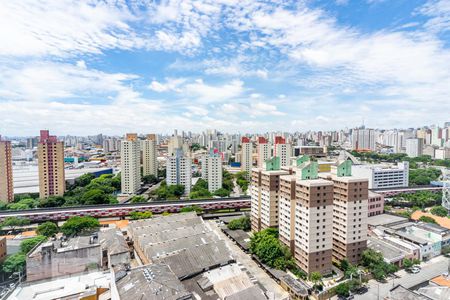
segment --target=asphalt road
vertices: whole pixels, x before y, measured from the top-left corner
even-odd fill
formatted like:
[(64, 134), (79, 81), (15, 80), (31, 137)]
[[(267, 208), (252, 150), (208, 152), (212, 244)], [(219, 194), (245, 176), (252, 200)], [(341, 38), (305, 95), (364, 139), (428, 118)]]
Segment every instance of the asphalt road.
[(369, 281), (369, 291), (362, 295), (355, 295), (355, 299), (367, 300), (372, 299), (384, 299), (385, 296), (388, 296), (390, 289), (399, 284), (407, 288), (410, 288), (424, 282), (429, 280), (443, 273), (448, 271), (450, 259), (443, 256), (439, 256), (434, 258), (427, 262), (421, 264), (421, 271), (416, 274), (407, 273), (403, 269), (395, 274), (400, 278), (389, 279), (386, 283), (379, 283), (374, 280)]

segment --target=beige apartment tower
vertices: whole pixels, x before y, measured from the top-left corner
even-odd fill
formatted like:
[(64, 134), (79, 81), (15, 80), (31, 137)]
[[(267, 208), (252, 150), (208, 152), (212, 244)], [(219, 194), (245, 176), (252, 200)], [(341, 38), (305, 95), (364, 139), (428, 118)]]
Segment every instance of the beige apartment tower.
[(253, 231), (259, 231), (271, 227), (278, 227), (279, 209), (278, 200), (279, 202), (279, 196), (280, 176), (289, 175), (289, 171), (280, 170), (279, 162), (279, 158), (275, 158), (267, 161), (263, 169), (259, 168), (254, 168), (252, 171), (251, 198), (251, 223)]
[(12, 155), (11, 153), (12, 149), (10, 141), (3, 141), (0, 135), (0, 202), (10, 203), (14, 200), (13, 184), (12, 163)]
[(253, 145), (249, 138), (245, 137), (242, 137), (241, 150), (241, 171), (243, 171), (247, 172), (247, 179), (249, 180), (251, 177), (252, 168), (253, 164), (253, 156), (252, 158), (253, 152)]
[(333, 211), (333, 260), (339, 262), (345, 258), (352, 264), (356, 265), (360, 260), (363, 252), (367, 247), (367, 232), (368, 226), (367, 222), (368, 208), (368, 179), (364, 178), (358, 178), (351, 175), (351, 161), (345, 161), (332, 169), (331, 179), (334, 185), (333, 194), (333, 203), (334, 207)]
[(121, 140), (121, 193), (126, 194), (133, 195), (139, 190), (141, 182), (140, 163), (140, 144), (136, 133), (130, 133), (126, 135), (125, 140)]
[(257, 151), (257, 167), (259, 168), (263, 168), (264, 166), (265, 161), (269, 159), (271, 154), (271, 146), (268, 142), (264, 137), (260, 137), (258, 138)]
[(40, 139), (38, 145), (39, 182), (40, 198), (47, 198), (50, 196), (60, 196), (64, 195), (65, 189), (64, 153), (64, 143), (57, 140), (56, 136), (49, 135), (49, 130), (40, 130)]
[(143, 172), (143, 176), (151, 175), (158, 176), (157, 171), (158, 167), (157, 162), (157, 157), (156, 138), (155, 134), (148, 134), (146, 140), (142, 140), (142, 152)]

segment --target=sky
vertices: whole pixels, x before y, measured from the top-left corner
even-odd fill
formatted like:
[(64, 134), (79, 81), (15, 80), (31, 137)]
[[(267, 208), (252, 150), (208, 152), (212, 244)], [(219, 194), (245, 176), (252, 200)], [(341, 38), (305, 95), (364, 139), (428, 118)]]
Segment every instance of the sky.
[(318, 1), (194, 0), (73, 1), (69, 0), (15, 1), (0, 1), (0, 134), (8, 136), (38, 135), (39, 129), (48, 129), (56, 135), (84, 135), (102, 133), (109, 135), (121, 135), (127, 132), (152, 133), (169, 133), (175, 129), (198, 132), (208, 129), (245, 133), (273, 131), (337, 130), (362, 125), (373, 128), (407, 128), (434, 124), (441, 125), (450, 120), (450, 0), (324, 0)]

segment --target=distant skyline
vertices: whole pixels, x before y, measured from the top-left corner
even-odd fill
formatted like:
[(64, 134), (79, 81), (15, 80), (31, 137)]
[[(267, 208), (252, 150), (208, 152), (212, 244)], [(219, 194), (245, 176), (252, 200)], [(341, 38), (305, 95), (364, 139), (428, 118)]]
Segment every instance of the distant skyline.
[(358, 127), (364, 122), (369, 128), (407, 128), (435, 124), (441, 126), (450, 119), (450, 0), (362, 0), (272, 1), (268, 3), (251, 0), (92, 1), (0, 1), (0, 136), (36, 136), (40, 129), (48, 129), (56, 135), (119, 135), (129, 132), (171, 133), (174, 129), (197, 132), (212, 128), (227, 132), (245, 132), (329, 130)]

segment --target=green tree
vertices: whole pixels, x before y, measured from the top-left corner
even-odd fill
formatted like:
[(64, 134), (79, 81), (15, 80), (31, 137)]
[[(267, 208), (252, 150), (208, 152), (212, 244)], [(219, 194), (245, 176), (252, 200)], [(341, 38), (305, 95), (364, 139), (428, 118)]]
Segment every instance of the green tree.
[(99, 189), (91, 189), (84, 193), (81, 198), (81, 202), (85, 205), (106, 204), (110, 202), (109, 194), (108, 196), (103, 190)]
[(6, 273), (20, 272), (24, 270), (26, 261), (26, 255), (22, 253), (18, 253), (14, 254), (7, 257), (5, 261), (3, 262), (2, 267), (3, 271)]
[(66, 201), (64, 197), (60, 196), (52, 196), (44, 199), (40, 199), (39, 202), (39, 207), (43, 208), (56, 207), (60, 207), (64, 205)]
[(40, 235), (35, 237), (23, 240), (20, 245), (20, 249), (21, 253), (26, 254), (27, 254), (37, 245), (48, 238), (45, 237)]
[(314, 285), (316, 285), (322, 280), (322, 276), (320, 272), (312, 272), (309, 277), (310, 281), (314, 283)]
[(58, 234), (58, 228), (56, 224), (52, 222), (48, 221), (41, 224), (37, 227), (36, 233), (43, 236), (49, 237), (54, 236), (57, 232)]
[(441, 206), (436, 206), (432, 208), (430, 212), (434, 215), (442, 217), (446, 217), (448, 214), (448, 213), (447, 209)]
[(76, 179), (75, 178), (75, 182), (71, 187), (70, 185), (69, 189), (72, 189), (76, 187), (84, 187), (90, 184), (90, 183), (95, 177), (96, 176), (91, 173), (87, 173), (82, 175)]
[(162, 216), (168, 216), (172, 214), (168, 211), (164, 211), (162, 214)]
[(346, 282), (340, 284), (335, 287), (335, 291), (338, 296), (347, 297), (350, 295), (350, 287), (348, 283)]
[(427, 223), (437, 224), (437, 222), (431, 217), (425, 216), (421, 216), (419, 219), (419, 221)]
[(130, 200), (131, 203), (138, 203), (147, 202), (147, 200), (145, 199), (146, 198), (140, 195), (135, 195), (137, 196), (133, 196)]
[(61, 232), (63, 232), (66, 236), (70, 236), (75, 235), (84, 231), (86, 231), (96, 229), (100, 227), (99, 221), (96, 219), (92, 217), (82, 217), (76, 216), (68, 219), (61, 227)]
[(156, 184), (158, 182), (158, 178), (154, 175), (145, 175), (147, 176), (143, 176), (142, 180), (144, 183), (145, 184)]
[(180, 213), (185, 213), (194, 211), (198, 213), (202, 213), (203, 211), (203, 209), (199, 207), (194, 205), (195, 206), (187, 206), (180, 209)]
[(214, 192), (214, 196), (223, 197), (229, 197), (230, 195), (230, 191), (224, 188), (221, 188), (219, 189)]
[(412, 260), (410, 259), (406, 258), (404, 259), (403, 259), (402, 263), (404, 268), (407, 269), (409, 269), (414, 265)]
[(1, 224), (2, 227), (10, 227), (13, 231), (19, 226), (25, 226), (30, 224), (30, 220), (26, 218), (14, 217), (6, 217), (2, 223)]
[(251, 222), (249, 217), (243, 217), (241, 218), (235, 219), (229, 222), (227, 226), (230, 230), (234, 230), (239, 229), (247, 231), (251, 229)]
[(130, 217), (132, 220), (145, 219), (151, 218), (153, 215), (154, 214), (150, 211), (140, 212), (136, 211), (138, 212), (132, 212), (130, 213)]

